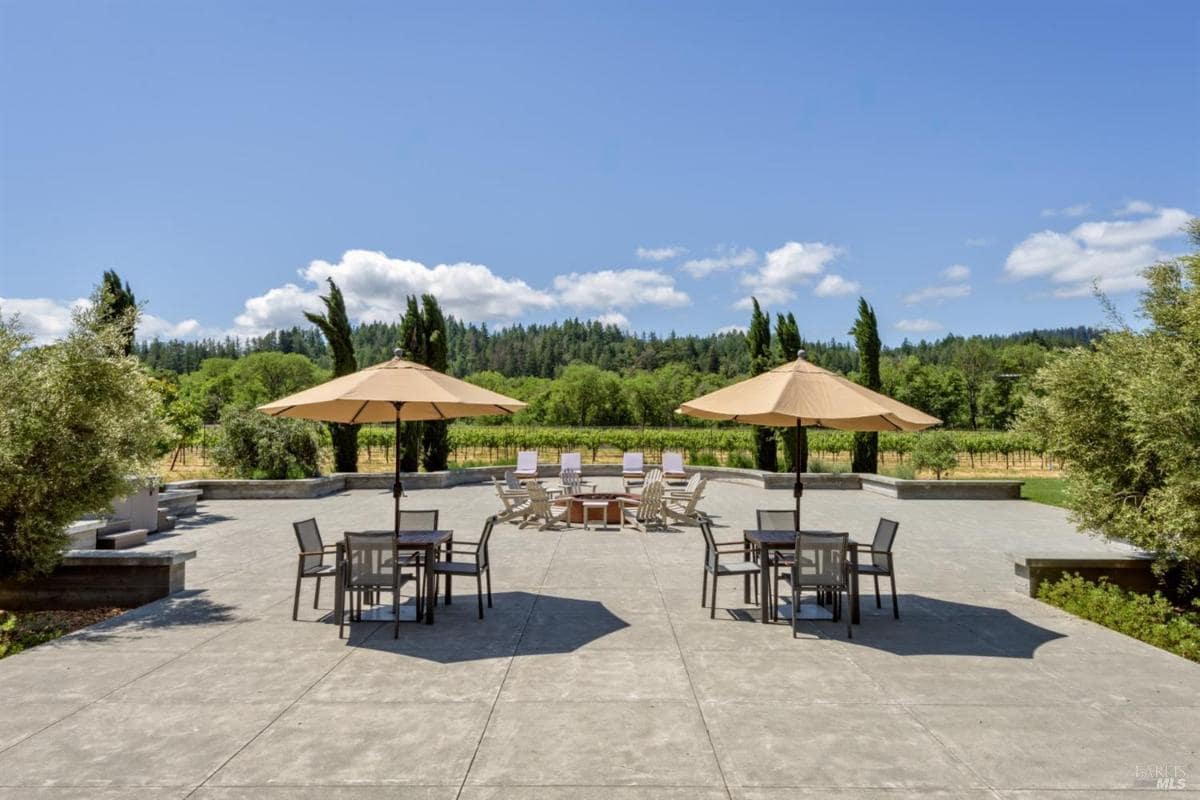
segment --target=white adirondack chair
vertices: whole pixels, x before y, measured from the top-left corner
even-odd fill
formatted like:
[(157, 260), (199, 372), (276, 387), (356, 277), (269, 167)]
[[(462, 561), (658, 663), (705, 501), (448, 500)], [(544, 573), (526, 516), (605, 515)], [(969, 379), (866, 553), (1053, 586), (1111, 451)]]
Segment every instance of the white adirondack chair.
[(536, 483), (530, 483), (528, 487), (531, 509), (528, 517), (520, 524), (519, 528), (524, 528), (530, 525), (537, 524), (539, 530), (557, 529), (558, 525), (567, 521), (570, 508), (569, 504), (556, 509), (547, 490)]

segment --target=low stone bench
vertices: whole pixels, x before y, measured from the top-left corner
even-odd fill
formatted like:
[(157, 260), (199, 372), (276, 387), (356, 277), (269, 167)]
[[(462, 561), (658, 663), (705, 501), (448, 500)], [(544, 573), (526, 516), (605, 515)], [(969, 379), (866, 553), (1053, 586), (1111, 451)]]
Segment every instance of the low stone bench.
[(66, 553), (60, 566), (48, 576), (25, 582), (10, 580), (0, 581), (0, 608), (15, 610), (35, 610), (46, 609), (63, 610), (108, 607), (135, 607), (183, 590), (185, 583), (185, 563), (196, 556), (195, 551), (168, 550), (164, 551), (74, 550)]
[(862, 489), (898, 499), (981, 500), (1011, 500), (1020, 499), (1023, 480), (976, 480), (972, 479), (922, 480), (899, 479), (875, 474), (860, 474)]
[(1153, 557), (1144, 553), (1047, 553), (1006, 554), (1013, 560), (1017, 591), (1036, 598), (1041, 582), (1059, 580), (1064, 573), (1077, 574), (1090, 581), (1095, 581), (1105, 576), (1110, 583), (1131, 591), (1152, 592), (1158, 584), (1152, 571)]

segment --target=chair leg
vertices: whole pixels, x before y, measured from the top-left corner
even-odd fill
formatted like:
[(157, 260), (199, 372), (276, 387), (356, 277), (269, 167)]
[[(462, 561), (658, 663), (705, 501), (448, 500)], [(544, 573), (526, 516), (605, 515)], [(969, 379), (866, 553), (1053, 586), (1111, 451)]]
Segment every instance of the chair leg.
[(899, 619), (898, 601), (895, 581), (894, 572), (890, 576), (892, 597), (893, 613), (894, 619)]
[(301, 563), (298, 567), (296, 581), (294, 600), (293, 617), (294, 622), (298, 619), (298, 613), (299, 597), (301, 588), (302, 574), (302, 558)]
[(878, 576), (877, 574), (873, 576), (874, 580), (874, 584), (875, 594), (877, 609), (881, 609), (881, 600), (879, 582)]
[(399, 613), (400, 603), (400, 583), (397, 576), (393, 575), (395, 581), (392, 594), (393, 598), (392, 604), (394, 621), (394, 630), (393, 635), (394, 639), (398, 639), (400, 628), (400, 617)]
[[(339, 639), (344, 638), (344, 632), (346, 616), (346, 613), (342, 613), (339, 617), (339, 622), (338, 620), (339, 628)], [(353, 607), (353, 600), (351, 597), (351, 610)]]
[(484, 616), (482, 577), (479, 571), (476, 572), (477, 584), (477, 595), (479, 619), (483, 620)]
[(486, 571), (487, 604), (489, 608), (493, 607), (490, 573), (490, 565)]
[(705, 607), (707, 600), (708, 589), (707, 582), (708, 570), (705, 568), (702, 579), (702, 591), (701, 606)]
[(714, 571), (711, 590), (710, 611), (710, 618), (715, 618), (715, 611), (718, 577)]
[(319, 609), (319, 601), (321, 585), (322, 576), (318, 576), (315, 581), (316, 585), (313, 607), (315, 609)]

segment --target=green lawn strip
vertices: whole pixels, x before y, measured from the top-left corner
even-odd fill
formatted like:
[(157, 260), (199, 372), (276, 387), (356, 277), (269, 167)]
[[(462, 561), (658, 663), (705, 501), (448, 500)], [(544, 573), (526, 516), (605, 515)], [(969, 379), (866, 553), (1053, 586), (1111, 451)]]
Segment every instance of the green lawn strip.
[(1022, 498), (1049, 505), (1061, 507), (1066, 507), (1066, 480), (1062, 478), (1023, 477), (1024, 484), (1022, 488)]

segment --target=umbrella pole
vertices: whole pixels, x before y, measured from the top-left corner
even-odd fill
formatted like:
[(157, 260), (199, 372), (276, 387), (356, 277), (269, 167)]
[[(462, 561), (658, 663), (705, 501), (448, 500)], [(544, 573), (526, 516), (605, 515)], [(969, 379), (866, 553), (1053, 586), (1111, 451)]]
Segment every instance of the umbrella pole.
[(393, 402), (396, 412), (395, 431), (395, 456), (394, 460), (395, 472), (395, 478), (393, 486), (394, 510), (394, 532), (398, 535), (400, 527), (400, 501), (403, 491), (400, 475), (401, 468), (400, 464), (402, 448), (401, 437), (401, 411), (403, 403)]
[(795, 473), (794, 494), (797, 531), (800, 530), (800, 513), (801, 499), (803, 492), (803, 484), (801, 478), (801, 438), (802, 434), (801, 425), (801, 421), (798, 417), (795, 428), (795, 462), (793, 465)]

